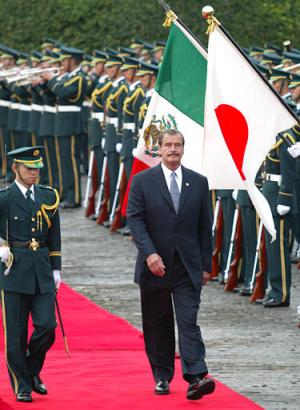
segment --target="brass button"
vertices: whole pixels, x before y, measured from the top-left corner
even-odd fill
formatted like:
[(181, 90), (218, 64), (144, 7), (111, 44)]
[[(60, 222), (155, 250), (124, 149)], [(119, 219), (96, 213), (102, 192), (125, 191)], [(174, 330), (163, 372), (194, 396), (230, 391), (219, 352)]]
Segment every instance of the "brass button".
[(32, 232), (35, 232), (37, 230), (34, 228), (32, 228)]
[(35, 220), (35, 218), (33, 216), (32, 219), (33, 223)]

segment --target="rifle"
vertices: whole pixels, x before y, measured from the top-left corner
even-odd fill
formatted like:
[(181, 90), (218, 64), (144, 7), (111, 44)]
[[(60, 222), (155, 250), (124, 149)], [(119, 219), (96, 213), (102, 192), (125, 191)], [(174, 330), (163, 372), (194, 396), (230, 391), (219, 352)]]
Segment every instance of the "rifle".
[[(98, 202), (96, 210), (96, 223), (100, 225), (101, 225), (106, 221), (107, 221), (109, 217), (108, 210), (108, 203), (110, 198), (109, 181), (109, 175), (107, 161), (107, 156), (105, 156), (103, 160), (103, 164), (102, 171), (100, 187), (99, 191)], [(103, 201), (102, 199), (103, 193), (104, 193)]]
[[(227, 276), (227, 280), (225, 283), (224, 291), (231, 291), (238, 286), (238, 273), (240, 265), (240, 262), (242, 262), (242, 245), (241, 247), (242, 239), (242, 230), (241, 215), (237, 206), (236, 210), (238, 210), (238, 216), (236, 222), (236, 227), (234, 235), (235, 250), (234, 254), (234, 258), (230, 265), (229, 271)], [(226, 276), (226, 270), (225, 273)]]
[(220, 269), (220, 253), (222, 249), (222, 244), (223, 222), (223, 213), (220, 199), (218, 199), (216, 203), (214, 214), (214, 221), (213, 225), (214, 229), (213, 234), (215, 241), (215, 247), (213, 251), (212, 258), (212, 271), (210, 275), (210, 280), (218, 276)]
[[(125, 196), (127, 184), (127, 180), (126, 173), (125, 171), (123, 161), (120, 166), (119, 174), (118, 183), (115, 196), (115, 198), (117, 194), (119, 198), (119, 203), (117, 207), (115, 208), (114, 212), (114, 216), (111, 220), (111, 229), (110, 227), (111, 232), (113, 232), (120, 228), (121, 228), (122, 223), (121, 219), (122, 217), (121, 213), (123, 201)], [(120, 182), (119, 180), (120, 177)]]
[(86, 209), (85, 217), (89, 217), (95, 214), (95, 196), (98, 189), (98, 174), (97, 165), (95, 157), (94, 151), (91, 151), (90, 156), (89, 167), (88, 178), (85, 197), (84, 206)]
[[(250, 302), (254, 302), (258, 299), (262, 299), (265, 294), (265, 284), (264, 275), (267, 269), (267, 260), (266, 251), (265, 236), (263, 230), (263, 225), (261, 220), (260, 222), (257, 240), (256, 252), (254, 262), (252, 275), (252, 279), (250, 284), (250, 288), (252, 292), (252, 294), (250, 298)], [(260, 266), (260, 270), (256, 273), (258, 259), (260, 259)], [(253, 286), (255, 281), (255, 287)], [(260, 253), (260, 258), (259, 257), (259, 251)]]
[(224, 273), (224, 279), (225, 283), (227, 282), (229, 273), (232, 256), (233, 252), (233, 248), (235, 240), (235, 236), (237, 225), (237, 223), (239, 215), (239, 211), (238, 206), (236, 206), (233, 219), (232, 230), (231, 234), (230, 245), (227, 260), (226, 267)]

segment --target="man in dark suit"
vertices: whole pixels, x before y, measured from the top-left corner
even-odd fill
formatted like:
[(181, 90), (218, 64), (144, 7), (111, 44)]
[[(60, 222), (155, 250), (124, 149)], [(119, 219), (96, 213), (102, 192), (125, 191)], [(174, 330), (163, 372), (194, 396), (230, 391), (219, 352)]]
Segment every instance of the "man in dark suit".
[[(41, 153), (42, 147), (22, 147), (7, 154), (13, 161), (12, 169), (16, 176), (15, 182), (9, 187), (0, 191), (0, 257), (1, 261), (0, 282), (3, 321), (5, 340), (5, 353), (8, 370), (13, 390), (16, 395), (17, 401), (28, 402), (32, 401), (31, 391), (40, 394), (47, 394), (47, 390), (40, 377), (46, 354), (54, 342), (56, 325), (55, 310), (55, 292), (60, 286), (61, 254), (60, 224), (58, 211), (59, 199), (57, 192), (51, 188), (36, 184), (39, 174), (39, 170), (43, 165)], [(28, 320), (31, 314), (34, 330), (28, 342)]]
[(175, 341), (173, 304), (175, 309), (179, 339), (179, 347), (182, 365), (183, 377), (189, 384), (187, 398), (193, 401), (214, 391), (215, 385), (214, 381), (205, 377), (208, 373), (205, 361), (205, 348), (197, 321), (202, 286), (207, 283), (211, 269), (212, 249), (212, 233), (208, 197), (208, 183), (205, 177), (182, 166), (181, 159), (184, 152), (184, 136), (176, 130), (170, 129), (162, 132), (159, 137), (159, 145), (162, 163), (146, 171), (137, 174), (133, 179), (130, 192), (127, 213), (129, 225), (138, 250), (135, 272), (135, 281), (140, 285), (143, 327), (146, 350), (156, 384), (155, 394), (169, 394), (169, 385), (174, 375)]

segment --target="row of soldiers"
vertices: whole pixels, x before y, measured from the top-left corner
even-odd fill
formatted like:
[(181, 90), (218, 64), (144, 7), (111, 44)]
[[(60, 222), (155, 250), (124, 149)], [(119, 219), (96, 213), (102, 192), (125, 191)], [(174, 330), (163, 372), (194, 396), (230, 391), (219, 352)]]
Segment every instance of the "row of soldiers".
[[(134, 151), (150, 100), (165, 46), (164, 42), (157, 42), (154, 48), (141, 40), (137, 40), (128, 48), (94, 50), (93, 56), (84, 56), (82, 51), (47, 41), (43, 54), (36, 52), (32, 53), (32, 67), (42, 69), (40, 73), (33, 72), (33, 78), (21, 76), (26, 67), (21, 55), (14, 50), (2, 47), (2, 70), (22, 77), (10, 83), (11, 75), (1, 80), (0, 99), (1, 142), (10, 149), (30, 143), (44, 145), (46, 149), (47, 165), (41, 183), (47, 183), (59, 189), (62, 200), (61, 206), (67, 208), (81, 206), (80, 177), (80, 160), (84, 170), (88, 170), (88, 184), (84, 202), (87, 216), (108, 227), (113, 231), (118, 230), (125, 235), (131, 234), (121, 211), (133, 163)], [(217, 277), (227, 290), (237, 290), (241, 296), (248, 296), (267, 307), (289, 306), (290, 300), (291, 274), (291, 247), (293, 243), (300, 243), (300, 227), (297, 210), (300, 206), (299, 168), (298, 161), (290, 155), (289, 148), (299, 140), (300, 130), (297, 126), (277, 136), (277, 142), (268, 155), (257, 178), (257, 183), (270, 203), (277, 230), (277, 240), (271, 244), (268, 234), (260, 229), (256, 212), (246, 191), (220, 190), (212, 193), (212, 211), (214, 215), (214, 233), (215, 243), (212, 279)], [(256, 47), (246, 51), (257, 67), (298, 115), (300, 98), (300, 77), (298, 73), (300, 61), (300, 53), (297, 49), (279, 50), (270, 45), (263, 49)], [(14, 72), (14, 60), (21, 71)], [(5, 155), (1, 165), (5, 165)], [(3, 175), (6, 169), (2, 166)]]
[[(45, 146), (47, 162), (40, 178), (40, 184), (48, 184), (58, 189), (62, 199), (61, 206), (65, 208), (81, 207), (81, 187), (80, 180), (81, 170), (86, 171), (88, 167), (88, 151), (92, 149), (97, 166), (101, 170), (104, 157), (110, 174), (110, 193), (113, 198), (118, 175), (119, 157), (126, 158), (125, 170), (129, 175), (132, 158), (132, 150), (136, 144), (139, 115), (139, 107), (150, 97), (149, 93), (154, 84), (164, 46), (164, 42), (156, 42), (155, 46), (138, 39), (133, 42), (129, 48), (119, 47), (118, 51), (108, 48), (104, 51), (94, 50), (93, 55), (84, 55), (82, 50), (65, 46), (51, 39), (47, 39), (43, 44), (44, 52), (33, 51), (30, 56), (5, 46), (0, 46), (0, 86), (1, 172), (5, 177), (7, 168), (5, 152), (23, 146), (40, 145)], [(121, 150), (121, 139), (125, 139)], [(12, 177), (8, 170), (7, 177)]]

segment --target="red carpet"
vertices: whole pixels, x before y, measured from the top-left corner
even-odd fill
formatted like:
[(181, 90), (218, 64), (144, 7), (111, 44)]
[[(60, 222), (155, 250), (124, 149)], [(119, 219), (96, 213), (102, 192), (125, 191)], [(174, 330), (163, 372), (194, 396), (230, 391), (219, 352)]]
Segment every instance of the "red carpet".
[(4, 358), (3, 333), (1, 327), (0, 338), (1, 353), (0, 364), (0, 410), (23, 409), (50, 410), (139, 410), (160, 408), (160, 410), (183, 409), (220, 410), (228, 409), (235, 410), (261, 409), (261, 407), (218, 382), (215, 393), (196, 402), (190, 402), (185, 399), (186, 383), (181, 379), (180, 360), (176, 361), (177, 369), (175, 378), (171, 385), (171, 394), (167, 396), (155, 396), (152, 392), (154, 385), (147, 360), (143, 348), (143, 340), (139, 331), (122, 319), (105, 311), (65, 285), (62, 285), (59, 295), (60, 306), (72, 358), (67, 357), (64, 350), (60, 329), (57, 329), (57, 339), (54, 346), (48, 354), (42, 377), (49, 390), (48, 396), (40, 396), (33, 393), (34, 403), (25, 404), (16, 402), (10, 386)]

